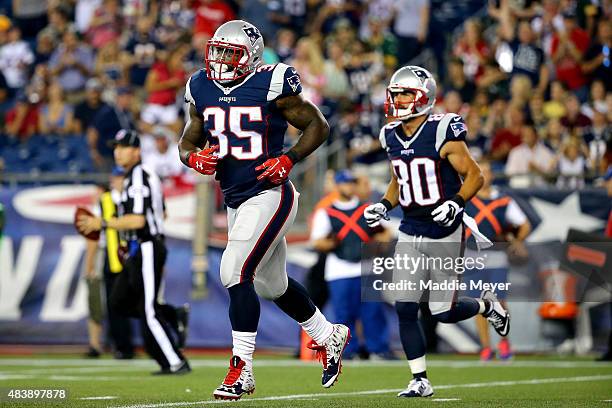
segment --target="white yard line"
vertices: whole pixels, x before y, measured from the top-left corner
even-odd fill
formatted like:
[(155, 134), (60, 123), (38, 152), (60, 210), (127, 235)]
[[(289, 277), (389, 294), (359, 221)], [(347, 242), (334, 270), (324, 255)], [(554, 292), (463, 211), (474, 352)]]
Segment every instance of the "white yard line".
[[(9, 367), (56, 367), (60, 366), (71, 367), (76, 366), (75, 371), (94, 371), (99, 368), (117, 368), (135, 370), (142, 368), (156, 367), (155, 363), (150, 360), (142, 359), (122, 361), (112, 360), (104, 360), (92, 361), (88, 359), (4, 359), (0, 359), (0, 366), (5, 370)], [(485, 363), (478, 361), (475, 356), (474, 360), (431, 360), (427, 362), (428, 366), (433, 367), (458, 368), (483, 367), (529, 367), (552, 368), (612, 368), (612, 363), (608, 362), (548, 360), (523, 360), (503, 362), (494, 361)], [(294, 367), (317, 366), (321, 363), (315, 361), (307, 362), (296, 360), (284, 360), (262, 359), (254, 361), (257, 367)], [(396, 361), (347, 361), (342, 363), (349, 367), (391, 367), (404, 366), (408, 364), (403, 360)], [(227, 368), (227, 359), (196, 360), (190, 362), (191, 367), (208, 367)], [(43, 368), (39, 371), (56, 370), (59, 368)]]
[(97, 396), (93, 397), (85, 397), (77, 398), (80, 400), (109, 400), (116, 399), (119, 397), (115, 396)]
[[(587, 382), (612, 380), (612, 375), (597, 375), (593, 376), (564, 377), (550, 378), (543, 378), (527, 380), (505, 381), (498, 381), (462, 384), (450, 384), (433, 386), (437, 389), (478, 388), (489, 387), (555, 383), (582, 382)], [(396, 393), (402, 389), (378, 389), (376, 390), (370, 390), (350, 392), (326, 393), (299, 394), (279, 396), (274, 396), (258, 398), (246, 398), (236, 402), (244, 402), (290, 400), (315, 398), (369, 395)], [(192, 401), (131, 405), (115, 406), (110, 408), (163, 408), (226, 403), (229, 401), (209, 400), (203, 400), (201, 401)]]

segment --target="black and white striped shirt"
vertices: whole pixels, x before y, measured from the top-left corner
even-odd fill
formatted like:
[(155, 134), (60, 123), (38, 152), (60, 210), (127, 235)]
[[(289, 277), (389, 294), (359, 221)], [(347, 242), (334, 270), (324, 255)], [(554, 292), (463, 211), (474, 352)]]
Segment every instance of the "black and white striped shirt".
[(123, 238), (127, 240), (140, 240), (141, 242), (148, 241), (156, 237), (164, 234), (164, 224), (165, 202), (161, 183), (159, 177), (151, 170), (145, 167), (139, 162), (125, 176), (119, 211), (119, 215), (135, 214), (144, 215), (146, 222), (143, 228), (136, 230), (124, 231)]

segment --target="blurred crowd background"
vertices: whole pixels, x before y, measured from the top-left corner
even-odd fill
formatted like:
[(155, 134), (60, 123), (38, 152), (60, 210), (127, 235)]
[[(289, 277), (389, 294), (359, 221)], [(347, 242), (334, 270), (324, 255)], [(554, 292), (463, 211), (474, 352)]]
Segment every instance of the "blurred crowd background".
[[(62, 173), (107, 172), (112, 164), (112, 153), (106, 142), (121, 128), (135, 128), (144, 136), (143, 157), (163, 178), (179, 183), (190, 181), (178, 159), (176, 144), (184, 123), (184, 84), (191, 73), (202, 68), (205, 43), (222, 23), (239, 17), (257, 25), (266, 39), (265, 63), (291, 63), (300, 73), (305, 97), (320, 107), (333, 127), (329, 143), (341, 146), (342, 158), (338, 166), (362, 167), (387, 181), (387, 165), (378, 140), (387, 80), (396, 68), (410, 63), (422, 65), (436, 74), (439, 89), (435, 111), (460, 113), (469, 125), (469, 146), (476, 158), (491, 158), (495, 173), (514, 187), (554, 185), (563, 188), (580, 188), (604, 173), (612, 161), (610, 126), (612, 107), (610, 54), (612, 1), (606, 0), (495, 0), (489, 1), (381, 0), (0, 0), (0, 168), (9, 173)], [(288, 131), (288, 146), (296, 133)]]

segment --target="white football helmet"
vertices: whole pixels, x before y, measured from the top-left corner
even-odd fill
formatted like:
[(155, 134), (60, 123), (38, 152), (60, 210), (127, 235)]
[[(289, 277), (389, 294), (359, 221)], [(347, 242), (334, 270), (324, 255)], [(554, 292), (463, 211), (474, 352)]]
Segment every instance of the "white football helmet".
[(216, 31), (214, 35), (207, 43), (205, 53), (205, 65), (208, 78), (214, 80), (222, 82), (231, 82), (244, 77), (252, 72), (262, 63), (264, 46), (263, 37), (260, 32), (254, 25), (242, 20), (232, 20), (221, 25)]
[[(385, 109), (385, 113), (386, 117), (398, 120), (406, 120), (418, 116), (426, 114), (431, 110), (435, 103), (437, 87), (435, 80), (430, 72), (422, 67), (414, 66), (406, 66), (399, 69), (392, 75), (387, 90)], [(395, 103), (394, 98), (396, 94), (410, 92), (414, 93), (414, 98), (411, 103), (400, 106)]]

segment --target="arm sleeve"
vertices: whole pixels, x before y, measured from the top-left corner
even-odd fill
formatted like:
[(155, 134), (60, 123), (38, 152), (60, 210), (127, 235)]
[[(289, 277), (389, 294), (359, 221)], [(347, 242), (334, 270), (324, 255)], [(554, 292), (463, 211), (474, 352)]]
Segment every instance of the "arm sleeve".
[(332, 231), (331, 223), (327, 214), (324, 208), (320, 208), (322, 209), (317, 210), (313, 218), (310, 239), (311, 242), (327, 237)]
[(436, 133), (436, 150), (439, 152), (445, 143), (451, 141), (461, 141), (465, 142), (467, 134), (467, 127), (462, 117), (456, 114), (448, 113), (441, 119), (438, 125)]
[(185, 88), (185, 101), (186, 103), (190, 103), (196, 106), (196, 103), (191, 91), (191, 77), (190, 77), (187, 82)]
[(511, 199), (506, 209), (505, 217), (508, 224), (512, 226), (517, 227), (523, 224), (528, 221), (527, 217), (515, 200)]
[(268, 102), (275, 100), (282, 97), (297, 95), (302, 92), (302, 88), (299, 75), (295, 69), (295, 68), (283, 63), (279, 63), (273, 68), (267, 98)]
[(380, 132), (379, 135), (379, 140), (381, 144), (381, 147), (385, 150), (387, 149), (386, 134), (386, 127), (383, 127)]

